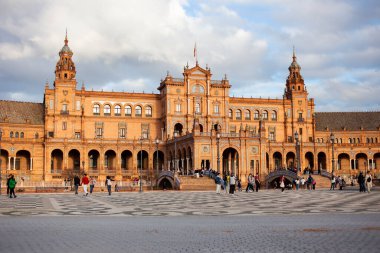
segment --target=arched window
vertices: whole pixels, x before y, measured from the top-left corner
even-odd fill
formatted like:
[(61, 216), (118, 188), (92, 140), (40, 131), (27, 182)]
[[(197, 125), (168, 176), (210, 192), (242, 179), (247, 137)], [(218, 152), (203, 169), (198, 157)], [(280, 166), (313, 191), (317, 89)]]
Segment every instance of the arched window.
[(370, 143), (370, 139), (368, 138), (366, 138), (366, 143)]
[(110, 116), (111, 114), (111, 106), (109, 104), (105, 104), (107, 105), (104, 105), (104, 115), (106, 116)]
[(121, 106), (119, 105), (115, 105), (114, 110), (114, 112), (115, 116), (121, 116)]
[(236, 110), (236, 119), (239, 120), (241, 119), (241, 110), (237, 109), (239, 110)]
[(250, 120), (251, 119), (251, 115), (249, 110), (245, 110), (245, 120)]
[(350, 137), (349, 139), (349, 143), (351, 144), (352, 143), (352, 139)]
[(132, 114), (132, 109), (130, 105), (126, 105), (128, 106), (125, 106), (125, 116), (131, 116)]
[(24, 132), (21, 132), (20, 134), (20, 138), (24, 138)]
[(257, 109), (254, 113), (254, 119), (257, 120), (259, 119), (259, 112)]
[(152, 117), (152, 107), (150, 106), (146, 106), (145, 109), (145, 116), (148, 117)]
[(142, 110), (141, 106), (136, 106), (135, 109), (135, 116), (140, 116), (141, 118), (142, 114)]
[(231, 120), (232, 119), (233, 115), (232, 109), (229, 109), (228, 116)]
[(12, 130), (10, 133), (10, 138), (13, 138), (14, 134)]
[(357, 142), (359, 145), (360, 141), (360, 138), (357, 138)]
[(277, 119), (277, 112), (276, 111), (272, 111), (271, 117), (272, 121), (276, 121)]
[(16, 132), (15, 134), (15, 138), (19, 138), (19, 132)]
[(100, 115), (100, 105), (99, 104), (95, 104), (93, 107), (93, 115)]
[(214, 104), (214, 114), (219, 114), (219, 104)]
[(268, 120), (268, 111), (264, 110), (263, 113), (263, 118), (264, 120)]

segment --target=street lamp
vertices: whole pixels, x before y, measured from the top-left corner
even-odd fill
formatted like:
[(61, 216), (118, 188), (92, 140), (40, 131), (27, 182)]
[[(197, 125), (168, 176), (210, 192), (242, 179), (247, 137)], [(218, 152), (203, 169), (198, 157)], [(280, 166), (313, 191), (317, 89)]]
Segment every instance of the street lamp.
[[(156, 184), (158, 183), (159, 169), (158, 170), (159, 165), (158, 158), (159, 160), (158, 152), (158, 148), (159, 142), (160, 142), (158, 138), (155, 139), (156, 149)], [(156, 185), (157, 187), (159, 186), (157, 185)]]
[(296, 145), (296, 162), (297, 160), (296, 167), (297, 167), (296, 170), (297, 176), (298, 174), (298, 172), (300, 168), (300, 154), (299, 139), (299, 135), (297, 131), (296, 130), (294, 137), (295, 135)]
[(85, 161), (82, 161), (83, 174), (85, 171)]
[(331, 132), (330, 136), (330, 140), (332, 144), (332, 175), (334, 175), (335, 164), (334, 157), (334, 147), (335, 137), (333, 133)]
[(220, 153), (219, 149), (220, 143), (220, 136), (221, 138), (219, 131), (218, 131), (216, 135), (217, 151), (217, 172), (220, 173)]
[(139, 177), (140, 187), (139, 192), (142, 193), (142, 171), (143, 161), (142, 148), (143, 140), (143, 136), (141, 136), (140, 139), (140, 143), (141, 147), (140, 152), (140, 170)]
[(174, 153), (174, 164), (173, 179), (173, 191), (174, 189), (175, 179), (175, 175), (177, 168), (177, 164), (176, 149), (176, 138), (178, 134), (178, 133), (176, 130), (174, 133), (174, 150), (175, 148)]

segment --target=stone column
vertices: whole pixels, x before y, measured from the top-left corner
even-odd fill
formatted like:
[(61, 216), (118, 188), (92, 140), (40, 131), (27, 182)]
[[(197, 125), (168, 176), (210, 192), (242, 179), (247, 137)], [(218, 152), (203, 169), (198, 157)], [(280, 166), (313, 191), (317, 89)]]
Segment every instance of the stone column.
[(32, 172), (33, 168), (33, 158), (30, 158), (30, 169)]

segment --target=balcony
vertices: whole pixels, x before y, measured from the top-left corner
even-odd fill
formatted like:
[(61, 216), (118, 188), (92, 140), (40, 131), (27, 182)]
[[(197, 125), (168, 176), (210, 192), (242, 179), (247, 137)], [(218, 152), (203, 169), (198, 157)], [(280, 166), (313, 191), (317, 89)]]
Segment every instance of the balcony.
[(69, 115), (69, 111), (67, 110), (61, 110), (60, 113), (62, 115)]
[(297, 121), (302, 123), (305, 122), (304, 118), (298, 118)]

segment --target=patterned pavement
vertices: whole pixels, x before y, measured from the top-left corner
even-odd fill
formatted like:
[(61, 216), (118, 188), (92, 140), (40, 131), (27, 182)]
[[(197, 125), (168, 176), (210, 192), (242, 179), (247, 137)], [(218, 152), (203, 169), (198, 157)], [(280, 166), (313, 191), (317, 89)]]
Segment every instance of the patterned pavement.
[(287, 191), (283, 192), (272, 190), (264, 190), (257, 193), (240, 192), (234, 195), (224, 194), (217, 195), (213, 192), (195, 192), (161, 191), (137, 193), (112, 193), (111, 197), (104, 193), (95, 193), (91, 196), (86, 197), (70, 193), (58, 194), (19, 194), (16, 199), (9, 199), (5, 195), (0, 196), (0, 216), (86, 216), (90, 215), (109, 216), (158, 216), (162, 217), (169, 216), (219, 216), (230, 215), (235, 216), (258, 215), (324, 214), (328, 213), (341, 214), (371, 213), (380, 214), (380, 192), (362, 193), (355, 191), (330, 191), (326, 190), (310, 191)]

